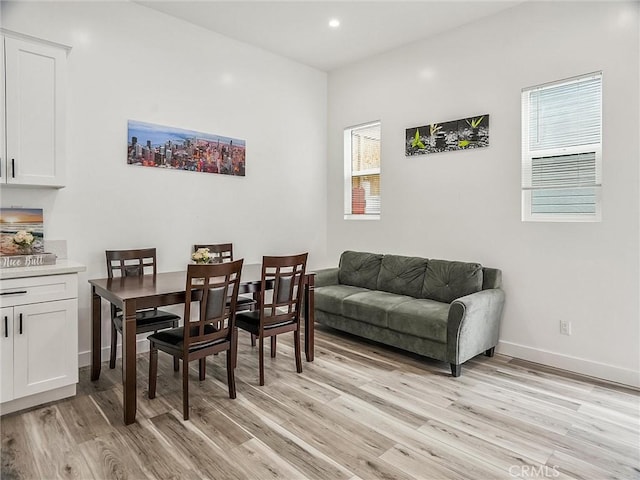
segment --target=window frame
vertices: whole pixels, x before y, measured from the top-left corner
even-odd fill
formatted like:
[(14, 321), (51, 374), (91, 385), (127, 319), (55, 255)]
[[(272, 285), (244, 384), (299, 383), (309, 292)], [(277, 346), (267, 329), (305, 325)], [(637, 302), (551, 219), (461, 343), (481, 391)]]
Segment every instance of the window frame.
[(377, 168), (356, 171), (355, 173), (352, 169), (353, 160), (352, 153), (352, 131), (377, 126), (380, 128), (380, 137), (382, 136), (380, 120), (368, 122), (344, 128), (343, 139), (343, 155), (344, 177), (343, 192), (344, 190), (343, 214), (345, 220), (379, 220), (381, 216), (381, 210), (377, 213), (353, 214), (352, 191), (352, 186), (353, 178), (371, 175), (377, 175), (381, 180), (382, 160), (380, 147), (380, 166)]
[[(602, 218), (602, 128), (603, 78), (602, 71), (577, 76), (522, 89), (521, 100), (521, 134), (522, 138), (521, 169), (522, 174), (521, 183), (521, 218), (523, 222), (600, 222)], [(599, 117), (600, 122), (599, 143), (532, 150), (530, 148), (530, 93), (541, 90), (588, 80), (596, 77), (600, 79), (600, 92)], [(534, 158), (545, 158), (557, 156), (565, 156), (583, 153), (593, 153), (595, 158), (595, 180), (593, 185), (583, 186), (570, 186), (565, 188), (595, 188), (595, 213), (532, 213), (532, 207), (533, 191), (543, 190), (532, 186), (532, 166)]]

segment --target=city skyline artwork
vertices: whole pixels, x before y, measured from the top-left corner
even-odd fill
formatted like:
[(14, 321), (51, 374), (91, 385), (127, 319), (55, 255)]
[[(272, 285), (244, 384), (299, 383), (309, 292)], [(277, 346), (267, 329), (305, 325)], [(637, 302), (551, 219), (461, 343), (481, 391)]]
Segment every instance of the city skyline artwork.
[(128, 140), (127, 163), (136, 166), (154, 167), (208, 173), (213, 173), (238, 176), (245, 176), (245, 141), (220, 135), (206, 133), (132, 120), (128, 120)]

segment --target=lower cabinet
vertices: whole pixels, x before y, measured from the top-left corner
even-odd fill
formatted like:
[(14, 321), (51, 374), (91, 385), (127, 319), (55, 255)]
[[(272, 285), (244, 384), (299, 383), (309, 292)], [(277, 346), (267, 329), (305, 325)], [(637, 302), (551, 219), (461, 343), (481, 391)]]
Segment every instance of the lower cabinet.
[[(5, 281), (2, 285), (2, 304), (0, 320), (1, 335), (0, 340), (0, 398), (2, 414), (75, 394), (75, 386), (78, 380), (78, 327), (77, 274), (32, 278), (27, 282)], [(37, 303), (27, 303), (32, 299), (48, 299)], [(71, 295), (75, 298), (54, 299)]]
[(2, 402), (31, 395), (78, 382), (77, 352), (77, 299), (57, 301), (13, 307), (2, 308), (3, 337), (2, 346)]

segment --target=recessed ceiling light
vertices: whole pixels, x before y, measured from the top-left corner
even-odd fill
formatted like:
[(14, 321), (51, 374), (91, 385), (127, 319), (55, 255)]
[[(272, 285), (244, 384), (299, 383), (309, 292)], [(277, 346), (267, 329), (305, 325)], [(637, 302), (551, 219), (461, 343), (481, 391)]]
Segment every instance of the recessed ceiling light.
[(329, 26), (332, 28), (337, 28), (340, 26), (340, 22), (338, 19), (334, 18), (329, 21)]

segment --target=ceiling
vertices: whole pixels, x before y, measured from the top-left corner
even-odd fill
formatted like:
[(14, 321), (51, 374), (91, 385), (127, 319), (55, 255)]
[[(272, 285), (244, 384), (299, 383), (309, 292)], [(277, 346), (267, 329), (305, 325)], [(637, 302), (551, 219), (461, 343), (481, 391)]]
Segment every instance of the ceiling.
[[(139, 0), (135, 2), (227, 36), (324, 71), (330, 71), (340, 67), (458, 27), (509, 8), (526, 0), (456, 0), (370, 1), (354, 0), (332, 1), (291, 0), (287, 1), (271, 1), (166, 0)], [(331, 18), (337, 18), (340, 22), (339, 28), (330, 28), (328, 24)]]

